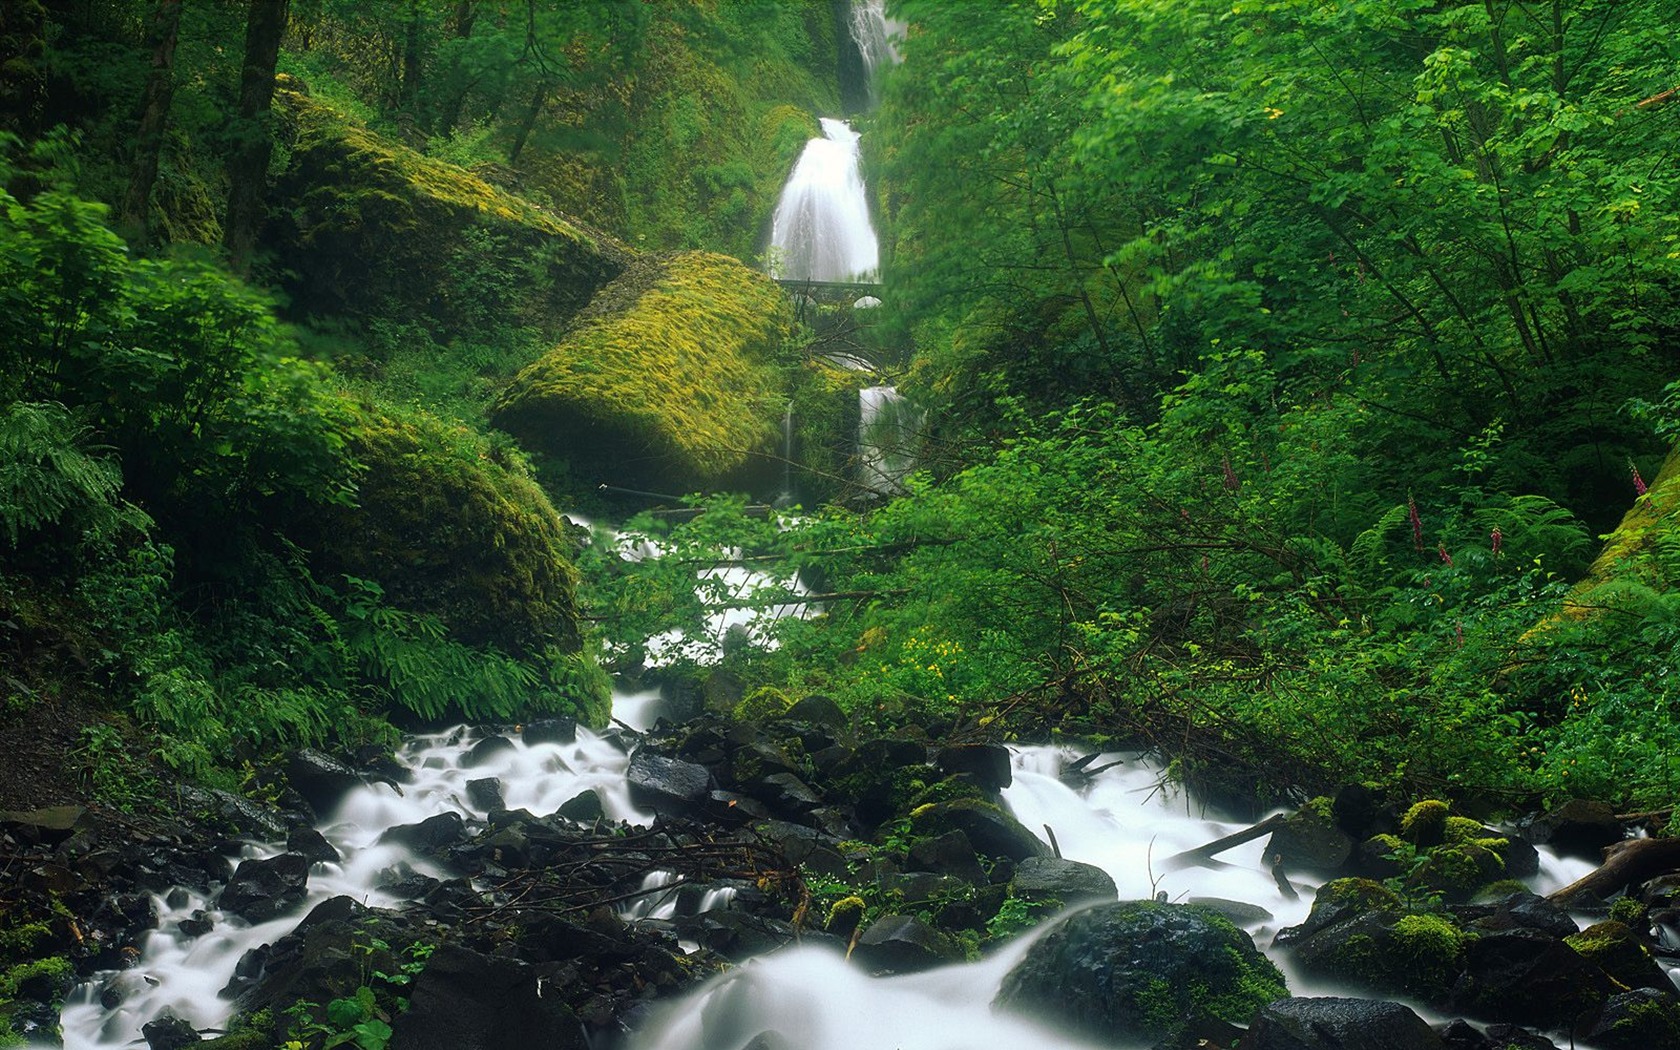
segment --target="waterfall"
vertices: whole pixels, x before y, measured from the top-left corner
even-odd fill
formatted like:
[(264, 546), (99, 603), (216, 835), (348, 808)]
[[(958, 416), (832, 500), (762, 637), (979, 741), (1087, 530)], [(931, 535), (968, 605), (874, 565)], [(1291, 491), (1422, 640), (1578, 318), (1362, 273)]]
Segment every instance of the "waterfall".
[(885, 0), (852, 0), (849, 11), (848, 26), (851, 37), (862, 60), (864, 80), (872, 103), (876, 101), (878, 73), (890, 65), (902, 60), (894, 42), (903, 35), (905, 28), (903, 23), (887, 18), (884, 12)]
[(922, 413), (893, 386), (882, 385), (864, 388), (859, 391), (859, 420), (858, 441), (859, 480), (866, 489), (881, 495), (893, 495), (903, 491), (903, 480), (914, 469), (923, 421)]
[(872, 279), (879, 265), (878, 241), (871, 222), (859, 161), (859, 135), (844, 121), (826, 118), (820, 120), (825, 136), (808, 141), (783, 191), (773, 217), (769, 268), (773, 276), (785, 279), (821, 281)]

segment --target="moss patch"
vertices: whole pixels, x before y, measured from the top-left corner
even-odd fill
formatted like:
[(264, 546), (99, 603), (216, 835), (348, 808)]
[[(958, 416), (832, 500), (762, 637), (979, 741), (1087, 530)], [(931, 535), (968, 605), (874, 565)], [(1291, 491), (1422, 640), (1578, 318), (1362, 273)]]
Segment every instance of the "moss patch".
[(746, 469), (753, 455), (773, 450), (785, 401), (771, 355), (792, 336), (793, 322), (787, 301), (770, 280), (726, 256), (697, 252), (641, 261), (601, 294), (562, 343), (519, 373), (494, 406), (494, 422), (533, 447), (569, 460), (574, 476), (634, 487), (689, 490)]
[(292, 278), (293, 299), (309, 312), (398, 317), (425, 316), (452, 333), (490, 324), (558, 326), (588, 302), (595, 291), (622, 271), (630, 256), (625, 248), (560, 216), (496, 188), (466, 170), (427, 157), (373, 133), (344, 114), (308, 96), (301, 83), (284, 77), (275, 100), (290, 133), (289, 160), (274, 189), (277, 213), (267, 233)]

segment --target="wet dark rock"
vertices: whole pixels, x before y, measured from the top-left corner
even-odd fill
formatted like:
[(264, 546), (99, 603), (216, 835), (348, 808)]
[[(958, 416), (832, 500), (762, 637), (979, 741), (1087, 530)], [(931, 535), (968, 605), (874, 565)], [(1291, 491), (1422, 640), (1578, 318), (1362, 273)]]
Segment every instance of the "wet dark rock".
[(1601, 861), (1603, 848), (1622, 839), (1624, 835), (1624, 825), (1615, 819), (1614, 808), (1607, 803), (1583, 800), (1572, 800), (1528, 822), (1522, 829), (1522, 837), (1534, 845), (1548, 845), (1561, 854), (1594, 861)]
[(643, 747), (632, 753), (627, 775), (632, 803), (663, 815), (682, 816), (699, 812), (703, 807), (713, 786), (711, 773), (703, 766), (684, 760), (670, 758)]
[(5, 826), (22, 844), (56, 845), (66, 840), (81, 826), (86, 815), (86, 808), (76, 805), (62, 805), (27, 811), (0, 811), (0, 826)]
[(282, 839), (288, 830), (286, 821), (275, 811), (260, 805), (242, 796), (220, 789), (204, 789), (191, 786), (179, 788), (180, 803), (183, 808), (205, 822), (208, 826), (227, 834), (266, 840)]
[(1081, 904), (1096, 900), (1112, 901), (1118, 898), (1116, 883), (1108, 873), (1093, 865), (1054, 857), (1028, 857), (1017, 864), (1010, 886), (1011, 895), (1034, 902), (1056, 901), (1063, 905)]
[(1324, 998), (1285, 998), (1263, 1006), (1238, 1046), (1238, 1050), (1443, 1050), (1443, 1041), (1413, 1010), (1397, 1002), (1328, 997)]
[(179, 921), (178, 928), (182, 934), (191, 937), (200, 937), (212, 931), (214, 925), (211, 921), (203, 917), (202, 913), (195, 913), (194, 916)]
[(709, 912), (693, 917), (681, 917), (673, 923), (679, 934), (733, 963), (742, 963), (753, 957), (795, 944), (830, 944), (844, 951), (844, 946), (836, 938), (808, 929), (797, 931), (788, 922), (738, 911), (726, 910)]
[(486, 812), (506, 808), (500, 779), (493, 777), (470, 779), (465, 786), (467, 802), (475, 808)]
[(171, 1015), (166, 1015), (143, 1024), (141, 1032), (150, 1050), (179, 1050), (200, 1042), (201, 1036), (187, 1021)]
[(420, 853), (435, 855), (447, 848), (463, 841), (467, 834), (463, 818), (457, 813), (450, 811), (434, 815), (414, 824), (396, 826), (388, 829), (379, 836), (378, 843), (401, 845)]
[(781, 716), (784, 721), (809, 723), (843, 730), (848, 726), (848, 720), (846, 714), (834, 700), (821, 694), (810, 694), (798, 700)]
[(940, 770), (948, 774), (968, 774), (987, 792), (997, 792), (1012, 785), (1011, 755), (1006, 747), (992, 744), (971, 744), (943, 747), (936, 753), (935, 763)]
[(1446, 999), (1458, 975), (1465, 938), (1447, 919), (1432, 915), (1412, 915), (1373, 910), (1339, 922), (1290, 945), (1295, 961), (1304, 973), (1382, 996), (1403, 996), (1437, 1004)]
[(1347, 784), (1338, 790), (1331, 803), (1331, 815), (1335, 825), (1356, 840), (1364, 840), (1374, 835), (1397, 832), (1399, 828), (1399, 815), (1381, 792), (1362, 784)]
[(554, 743), (569, 744), (576, 742), (577, 722), (573, 718), (558, 716), (533, 721), (525, 724), (521, 732), (521, 739), (529, 746)]
[(1559, 1050), (1550, 1039), (1516, 1025), (1506, 1024), (1488, 1025), (1484, 1033), (1463, 1020), (1455, 1020), (1442, 1029), (1441, 1038), (1446, 1050)]
[(757, 795), (773, 812), (794, 816), (808, 814), (822, 804), (823, 799), (793, 773), (783, 772), (768, 775), (762, 778)]
[(973, 884), (984, 885), (987, 881), (987, 875), (971, 843), (962, 831), (954, 830), (944, 834), (916, 841), (909, 850), (908, 861), (913, 868), (957, 877)]
[(317, 814), (326, 815), (335, 809), (347, 794), (366, 782), (362, 774), (347, 764), (321, 751), (311, 748), (302, 748), (288, 757), (285, 768), (287, 780), (291, 787), (303, 797)]
[(1047, 855), (1048, 851), (1043, 842), (1011, 815), (995, 805), (978, 799), (959, 799), (949, 802), (935, 803), (917, 811), (913, 818), (913, 827), (919, 835), (941, 835), (953, 830), (962, 831), (977, 851), (983, 855), (1005, 857), (1018, 861), (1030, 857)]
[(1249, 937), (1222, 918), (1203, 909), (1155, 902), (1125, 902), (1100, 905), (1066, 918), (1039, 941), (1032, 952), (1007, 975), (993, 1004), (1066, 1027), (1101, 1042), (1174, 1041), (1199, 1018), (1246, 1023), (1258, 1007), (1287, 994), (1282, 975), (1254, 946)]
[(603, 819), (605, 814), (601, 797), (595, 789), (588, 789), (562, 804), (557, 811), (563, 817), (581, 823), (590, 823)]
[(1335, 873), (1341, 871), (1353, 855), (1356, 843), (1348, 834), (1334, 823), (1329, 813), (1312, 806), (1305, 806), (1289, 816), (1285, 822), (1274, 831), (1265, 850), (1266, 856), (1280, 858), (1286, 871), (1294, 872)]
[(269, 1008), (277, 1012), (299, 1001), (323, 1004), (354, 992), (372, 971), (398, 973), (403, 962), (391, 948), (425, 939), (415, 917), (367, 908), (348, 896), (338, 896), (319, 903), (288, 935), (243, 957), (223, 997), (236, 997), (236, 1007), (244, 1013)]
[(1672, 994), (1675, 986), (1647, 949), (1624, 923), (1608, 919), (1566, 938), (1565, 943), (1602, 970), (1617, 983), (1627, 988), (1649, 988)]
[(872, 972), (899, 973), (916, 972), (959, 960), (964, 957), (963, 949), (955, 939), (913, 916), (887, 915), (878, 919), (867, 928), (858, 940), (852, 957)]
[(1680, 1047), (1680, 1002), (1673, 993), (1669, 990), (1638, 988), (1611, 996), (1596, 1017), (1577, 1031), (1577, 1038), (1599, 1050), (1653, 1050), (1660, 1047)]
[(490, 762), (495, 756), (514, 750), (515, 746), (508, 738), (498, 735), (489, 735), (478, 741), (463, 757), (461, 763), (464, 768), (476, 768)]
[(416, 979), (408, 1010), (396, 1019), (389, 1046), (394, 1050), (495, 1050), (508, 1047), (544, 1047), (553, 1050), (586, 1050), (588, 1043), (577, 1014), (564, 1001), (559, 968), (553, 965), (541, 966), (506, 957), (486, 955), (448, 943), (437, 949)]
[(56, 1045), (62, 1043), (62, 1034), (60, 1026), (60, 1010), (53, 1005), (30, 1000), (20, 1000), (10, 1005), (9, 1025), (15, 1034), (30, 1045)]
[(1211, 897), (1191, 896), (1184, 903), (1209, 909), (1223, 916), (1238, 926), (1248, 927), (1270, 922), (1275, 918), (1272, 912), (1260, 906), (1247, 902)]
[(338, 863), (342, 859), (338, 851), (325, 837), (322, 833), (313, 828), (299, 827), (291, 830), (286, 837), (287, 851), (301, 855), (312, 863)]
[(1612, 983), (1602, 970), (1560, 941), (1537, 931), (1522, 928), (1488, 934), (1469, 942), (1464, 953), (1463, 971), (1447, 1002), (1451, 1008), (1482, 1019), (1547, 1027), (1571, 1025), (1579, 1015), (1599, 1007), (1609, 995)]
[(264, 922), (299, 908), (306, 898), (310, 861), (299, 854), (286, 853), (267, 860), (247, 860), (242, 862), (217, 899), (218, 906), (253, 923)]
[(441, 884), (438, 879), (415, 871), (406, 865), (382, 872), (375, 879), (374, 888), (402, 900), (414, 900), (422, 898), (437, 888)]
[(1536, 930), (1556, 938), (1574, 936), (1580, 928), (1564, 909), (1540, 896), (1529, 892), (1518, 892), (1496, 900), (1449, 907), (1449, 912), (1466, 928), (1487, 932), (1517, 928)]

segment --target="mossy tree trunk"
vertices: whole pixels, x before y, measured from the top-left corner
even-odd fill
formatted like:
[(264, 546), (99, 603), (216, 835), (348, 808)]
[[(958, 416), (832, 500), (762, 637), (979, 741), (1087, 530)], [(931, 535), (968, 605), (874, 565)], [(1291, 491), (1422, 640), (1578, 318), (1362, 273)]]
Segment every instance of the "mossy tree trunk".
[(158, 172), (160, 151), (174, 92), (174, 60), (182, 4), (180, 0), (157, 0), (147, 38), (152, 54), (151, 67), (144, 90), (128, 185), (123, 202), (121, 220), (124, 226), (134, 231), (135, 243), (143, 246), (149, 241), (150, 197)]
[(224, 246), (235, 271), (247, 272), (260, 227), (266, 193), (266, 174), (272, 150), (270, 113), (279, 48), (288, 20), (289, 0), (250, 0), (234, 143), (227, 164), (230, 185), (227, 217), (224, 226)]

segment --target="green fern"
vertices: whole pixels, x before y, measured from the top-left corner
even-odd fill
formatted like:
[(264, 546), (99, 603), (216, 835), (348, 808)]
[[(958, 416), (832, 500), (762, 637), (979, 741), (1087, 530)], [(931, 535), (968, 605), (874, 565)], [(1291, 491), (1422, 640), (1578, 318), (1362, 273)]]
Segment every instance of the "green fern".
[(101, 454), (104, 450), (87, 442), (91, 431), (61, 404), (20, 402), (0, 408), (0, 528), (9, 546), (16, 548), (27, 536), (63, 522), (75, 522), (85, 537), (106, 533), (124, 516), (116, 497), (122, 481), (119, 465)]

